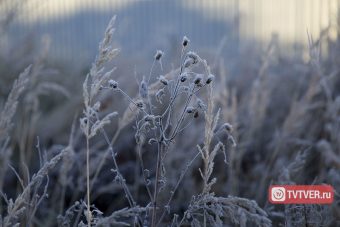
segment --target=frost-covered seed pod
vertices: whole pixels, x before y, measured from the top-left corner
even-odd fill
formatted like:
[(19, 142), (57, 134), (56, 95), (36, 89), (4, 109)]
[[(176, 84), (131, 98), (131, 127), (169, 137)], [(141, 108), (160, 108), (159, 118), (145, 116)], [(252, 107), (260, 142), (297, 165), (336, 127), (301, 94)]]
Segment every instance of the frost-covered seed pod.
[(183, 38), (182, 45), (185, 47), (189, 44), (190, 40), (185, 36)]
[(194, 64), (198, 63), (198, 62), (200, 58), (195, 52), (190, 51), (190, 52), (187, 53), (187, 58), (192, 59), (193, 62), (191, 63)]
[(155, 116), (153, 115), (148, 115), (144, 117), (144, 120), (148, 122), (153, 122), (155, 120)]
[(116, 81), (111, 79), (111, 80), (108, 81), (109, 85), (112, 89), (114, 89), (118, 88), (118, 82), (116, 82)]
[(161, 58), (164, 54), (164, 52), (160, 50), (157, 50), (155, 55), (154, 56), (155, 60), (157, 60), (157, 61), (161, 59)]
[(166, 86), (166, 84), (167, 86), (169, 81), (162, 75), (160, 77), (159, 75), (159, 80), (162, 84)]
[(222, 126), (223, 128), (229, 132), (231, 132), (233, 129), (232, 125), (228, 123), (224, 123)]
[(202, 75), (201, 74), (197, 74), (194, 80), (194, 83), (197, 85), (201, 83), (202, 79)]
[(142, 101), (138, 101), (137, 103), (136, 101), (136, 106), (141, 109), (145, 108), (144, 107), (144, 105)]
[(187, 79), (187, 75), (186, 74), (182, 74), (180, 77), (180, 81), (183, 82), (185, 82)]
[(206, 84), (210, 84), (215, 78), (215, 76), (211, 74), (210, 73), (206, 81)]
[(190, 107), (187, 108), (186, 111), (189, 115), (190, 114), (194, 112), (195, 112), (195, 108), (190, 106)]

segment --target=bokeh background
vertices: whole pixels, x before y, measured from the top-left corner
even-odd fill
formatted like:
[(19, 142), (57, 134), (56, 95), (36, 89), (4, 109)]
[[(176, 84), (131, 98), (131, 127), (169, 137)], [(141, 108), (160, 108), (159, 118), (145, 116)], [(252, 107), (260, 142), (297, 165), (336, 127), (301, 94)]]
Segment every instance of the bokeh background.
[[(224, 54), (235, 57), (241, 50), (251, 47), (262, 51), (273, 38), (280, 45), (282, 54), (307, 58), (308, 41), (307, 32), (316, 39), (323, 32), (327, 32), (331, 41), (337, 39), (338, 1), (334, 0), (323, 1), (319, 0), (285, 1), (281, 0), (271, 1), (262, 0), (254, 2), (250, 0), (240, 1), (232, 0), (228, 1), (216, 0), (211, 1), (195, 0), (184, 1), (120, 0), (101, 0), (97, 1), (83, 0), (58, 1), (50, 0), (43, 1), (37, 0), (9, 1), (2, 0), (0, 11), (3, 18), (11, 14), (3, 23), (11, 21), (11, 25), (6, 32), (6, 39), (2, 39), (2, 49), (7, 49), (16, 43), (29, 42), (38, 46), (42, 36), (47, 36), (51, 42), (49, 57), (54, 60), (67, 62), (76, 60), (79, 65), (91, 62), (97, 51), (97, 44), (101, 38), (107, 22), (113, 15), (117, 15), (117, 30), (115, 39), (118, 47), (122, 48), (122, 53), (141, 57), (143, 53), (153, 53), (155, 48), (170, 49), (172, 45), (180, 40), (182, 36), (186, 35), (192, 39), (194, 47), (200, 47), (202, 52), (205, 49), (216, 49), (220, 45), (225, 45)], [(327, 53), (327, 42), (323, 42), (323, 54)]]

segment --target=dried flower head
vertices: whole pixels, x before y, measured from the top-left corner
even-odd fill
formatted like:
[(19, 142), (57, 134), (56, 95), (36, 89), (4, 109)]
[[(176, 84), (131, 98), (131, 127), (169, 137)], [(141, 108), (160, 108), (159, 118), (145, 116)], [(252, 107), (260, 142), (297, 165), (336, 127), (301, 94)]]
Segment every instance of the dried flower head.
[(210, 84), (215, 78), (215, 76), (211, 74), (210, 73), (206, 81), (206, 84)]
[(162, 75), (159, 76), (159, 80), (163, 85), (167, 86), (165, 85), (168, 85), (169, 81)]
[(187, 74), (181, 74), (180, 76), (180, 80), (181, 82), (185, 82), (187, 79)]
[(200, 58), (195, 52), (194, 52), (191, 51), (187, 53), (187, 58), (192, 59), (193, 60), (193, 64), (199, 63), (198, 62)]
[(190, 114), (196, 111), (196, 109), (194, 107), (190, 106), (186, 109), (186, 112)]
[(161, 58), (164, 54), (164, 52), (160, 50), (157, 50), (155, 55), (154, 56), (155, 60), (157, 60), (157, 61), (161, 59)]
[(228, 123), (224, 123), (221, 127), (226, 130), (226, 131), (231, 132), (233, 129), (232, 125)]
[(141, 109), (145, 108), (144, 107), (144, 103), (141, 101), (137, 101), (136, 104), (137, 107)]
[(111, 80), (108, 81), (109, 85), (112, 89), (117, 89), (118, 87), (118, 82), (116, 82), (116, 81), (111, 79)]
[(145, 121), (148, 122), (154, 122), (155, 120), (155, 116), (153, 115), (146, 115), (144, 118)]
[(194, 80), (194, 83), (197, 85), (201, 83), (202, 79), (202, 75), (201, 74), (197, 74)]
[(185, 35), (183, 38), (182, 44), (185, 48), (190, 42), (190, 41)]
[(183, 64), (184, 68), (187, 68), (198, 63), (200, 59), (200, 57), (194, 52), (191, 51), (187, 53), (186, 56), (185, 60)]

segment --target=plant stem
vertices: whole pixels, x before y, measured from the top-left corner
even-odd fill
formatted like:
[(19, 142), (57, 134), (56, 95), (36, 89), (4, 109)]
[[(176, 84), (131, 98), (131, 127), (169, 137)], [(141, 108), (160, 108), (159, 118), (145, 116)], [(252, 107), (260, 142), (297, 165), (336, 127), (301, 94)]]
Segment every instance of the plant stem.
[(154, 194), (153, 203), (152, 220), (152, 227), (155, 227), (156, 223), (156, 218), (157, 200), (159, 187), (158, 180), (159, 182), (159, 178), (161, 167), (160, 169), (161, 161), (161, 157), (162, 145), (162, 141), (159, 141), (158, 144), (157, 165), (156, 168), (156, 176), (155, 181)]
[[(90, 204), (90, 180), (89, 159), (89, 152), (90, 154), (89, 147), (89, 139), (87, 135), (86, 143), (87, 147), (86, 158), (86, 166), (87, 184), (87, 215), (88, 227), (91, 227), (91, 221)], [(88, 128), (88, 133), (89, 131), (89, 126), (87, 126)]]

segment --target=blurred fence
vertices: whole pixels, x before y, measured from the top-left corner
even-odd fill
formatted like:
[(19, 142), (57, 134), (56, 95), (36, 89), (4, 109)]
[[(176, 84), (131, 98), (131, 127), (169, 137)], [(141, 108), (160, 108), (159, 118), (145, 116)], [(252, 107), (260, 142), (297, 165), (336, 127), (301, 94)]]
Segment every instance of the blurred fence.
[[(299, 52), (305, 50), (308, 46), (308, 39), (307, 32), (316, 39), (324, 32), (328, 33), (330, 39), (337, 40), (338, 12), (340, 5), (340, 0), (246, 0), (234, 0), (226, 1), (222, 0), (210, 1), (198, 1), (192, 0), (187, 2), (187, 7), (195, 8), (212, 18), (217, 18), (227, 20), (234, 19), (234, 24), (237, 28), (238, 36), (240, 41), (238, 45), (243, 45), (246, 41), (257, 40), (260, 45), (265, 46), (272, 38), (276, 38), (281, 45), (285, 46), (285, 51), (291, 53)], [(327, 42), (323, 42), (323, 51), (327, 53)]]
[[(136, 38), (147, 38), (150, 32), (148, 27), (157, 26), (158, 21), (166, 20), (158, 30), (165, 30), (170, 29), (174, 32), (184, 29), (189, 29), (194, 37), (200, 37), (202, 43), (216, 43), (216, 39), (222, 39), (222, 33), (230, 33), (238, 40), (237, 44), (241, 46), (250, 41), (255, 40), (260, 45), (265, 46), (275, 36), (279, 43), (287, 47), (284, 51), (291, 53), (305, 49), (308, 43), (307, 30), (314, 38), (318, 38), (320, 33), (327, 27), (331, 27), (328, 31), (330, 39), (337, 39), (336, 26), (338, 22), (338, 9), (340, 5), (339, 0), (221, 0), (189, 0), (179, 1), (153, 0), (99, 0), (95, 1), (85, 0), (0, 0), (0, 17), (3, 17), (17, 6), (18, 12), (16, 23), (20, 25), (16, 31), (23, 33), (33, 29), (35, 33), (50, 33), (54, 42), (59, 45), (64, 44), (68, 47), (63, 50), (67, 52), (79, 53), (79, 49), (86, 49), (88, 42), (94, 43), (102, 33), (111, 11), (119, 15), (121, 11), (122, 18), (130, 16), (146, 21), (133, 28), (133, 23), (129, 25)], [(188, 18), (198, 16), (197, 15), (211, 22), (205, 23)], [(216, 27), (214, 23), (230, 25), (231, 29), (221, 26)], [(80, 48), (77, 46), (80, 40), (86, 44)], [(72, 15), (79, 15), (78, 19), (72, 20)], [(66, 21), (64, 28), (60, 25), (60, 21)], [(92, 34), (97, 38), (86, 37)], [(146, 42), (142, 39), (138, 45)], [(56, 51), (61, 51), (60, 47), (56, 47)], [(170, 24), (174, 21), (178, 24)], [(82, 34), (80, 38), (76, 35)], [(86, 24), (81, 22), (86, 20)], [(226, 31), (221, 31), (224, 27)], [(326, 48), (327, 42), (323, 47)], [(155, 23), (146, 23), (151, 21)], [(71, 48), (79, 48), (74, 50)]]

